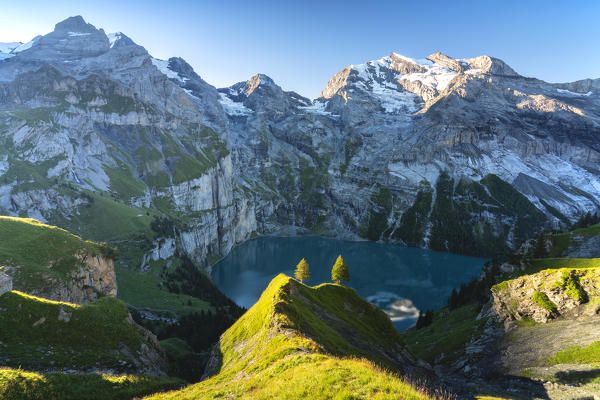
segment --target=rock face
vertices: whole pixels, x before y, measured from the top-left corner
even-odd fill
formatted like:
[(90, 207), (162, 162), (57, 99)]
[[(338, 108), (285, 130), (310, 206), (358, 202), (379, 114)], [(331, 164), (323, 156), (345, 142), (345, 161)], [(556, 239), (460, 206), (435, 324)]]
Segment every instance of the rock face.
[[(421, 61), (396, 54), (363, 64), (348, 66), (333, 77), (315, 101), (283, 89), (263, 73), (227, 88), (217, 89), (206, 82), (182, 59), (156, 60), (123, 33), (107, 35), (76, 16), (58, 24), (53, 32), (24, 45), (7, 44), (0, 49), (0, 138), (5, 144), (0, 151), (0, 212), (12, 215), (22, 214), (57, 223), (77, 232), (80, 226), (72, 216), (104, 212), (100, 207), (129, 208), (127, 226), (138, 227), (126, 238), (131, 241), (142, 233), (135, 216), (158, 213), (174, 221), (173, 229), (160, 235), (205, 266), (254, 234), (307, 231), (347, 238), (365, 238), (478, 255), (491, 255), (506, 245), (514, 246), (542, 226), (557, 227), (598, 206), (599, 188), (600, 79), (555, 85), (519, 75), (502, 61), (486, 55), (458, 61), (438, 52)], [(115, 240), (116, 235), (100, 231), (94, 239)], [(460, 235), (442, 228), (457, 223)]]
[[(570, 319), (585, 315), (594, 316), (600, 312), (600, 306), (597, 302), (598, 294), (600, 288), (598, 284), (599, 271), (595, 269), (578, 269), (574, 270), (547, 270), (508, 281), (493, 287), (492, 291), (494, 312), (505, 322), (505, 327), (510, 328), (513, 320), (529, 319), (541, 323), (545, 323), (558, 317)], [(545, 298), (545, 302), (538, 299)]]
[(39, 277), (45, 280), (41, 285), (29, 279), (29, 274), (20, 266), (5, 266), (5, 272), (14, 278), (14, 289), (33, 295), (57, 301), (61, 301), (79, 304), (86, 304), (97, 299), (101, 296), (117, 297), (117, 284), (113, 260), (107, 257), (85, 253), (76, 255), (79, 261), (78, 266), (68, 273), (67, 279), (60, 279), (50, 274)]
[(12, 291), (12, 278), (4, 273), (0, 272), (0, 296), (5, 293), (8, 292)]

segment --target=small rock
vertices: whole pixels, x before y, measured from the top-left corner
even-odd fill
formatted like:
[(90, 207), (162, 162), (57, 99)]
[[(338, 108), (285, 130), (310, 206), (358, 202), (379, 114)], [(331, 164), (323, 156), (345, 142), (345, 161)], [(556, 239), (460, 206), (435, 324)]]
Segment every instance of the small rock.
[(59, 309), (58, 320), (60, 321), (69, 322), (72, 315), (72, 313), (66, 312), (62, 307)]
[(44, 318), (46, 317), (41, 317), (39, 320), (33, 323), (32, 327), (35, 327), (44, 323), (46, 319)]

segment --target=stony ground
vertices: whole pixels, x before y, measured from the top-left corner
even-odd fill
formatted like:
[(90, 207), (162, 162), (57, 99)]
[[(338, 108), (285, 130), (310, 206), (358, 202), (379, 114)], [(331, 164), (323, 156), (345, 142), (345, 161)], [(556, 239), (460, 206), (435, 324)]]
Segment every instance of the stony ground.
[(500, 349), (503, 365), (507, 372), (514, 375), (522, 375), (525, 370), (539, 366), (545, 358), (552, 357), (558, 352), (574, 345), (585, 346), (600, 340), (600, 316), (587, 316), (574, 320), (565, 320), (525, 327), (520, 327), (511, 331), (505, 336)]

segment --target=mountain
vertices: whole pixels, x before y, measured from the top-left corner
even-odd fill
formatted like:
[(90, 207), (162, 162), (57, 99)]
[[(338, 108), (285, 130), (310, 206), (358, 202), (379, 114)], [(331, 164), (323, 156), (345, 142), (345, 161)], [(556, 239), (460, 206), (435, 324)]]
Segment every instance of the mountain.
[(263, 73), (224, 89), (211, 86), (183, 58), (156, 59), (123, 32), (107, 34), (78, 16), (61, 21), (52, 32), (25, 43), (0, 44), (0, 214), (33, 218), (119, 249), (114, 265), (119, 297), (133, 310), (133, 316), (164, 339), (203, 329), (204, 342), (195, 342), (194, 352), (202, 352), (243, 312), (218, 291), (197, 265), (207, 271), (236, 245), (257, 235), (312, 233), (351, 239), (368, 239), (487, 257), (505, 253), (542, 229), (564, 228), (598, 206), (599, 190), (598, 151), (600, 79), (554, 84), (521, 76), (501, 60), (486, 56), (457, 60), (437, 52), (420, 61), (393, 53), (381, 59), (347, 67), (335, 74), (315, 101), (285, 90)]
[(157, 396), (152, 398), (176, 399), (181, 398), (210, 399), (221, 396), (252, 398), (329, 398), (333, 397), (427, 399), (428, 395), (401, 378), (381, 368), (387, 366), (403, 374), (425, 372), (405, 349), (398, 332), (385, 313), (359, 297), (353, 290), (339, 285), (325, 284), (312, 288), (281, 274), (273, 279), (257, 303), (223, 334), (212, 355), (207, 372), (208, 378), (183, 390)]
[[(221, 91), (227, 98), (221, 100), (228, 115), (234, 165), (250, 191), (266, 190), (276, 203), (276, 219), (280, 225), (298, 225), (315, 231), (336, 235), (389, 241), (475, 255), (492, 255), (505, 245), (515, 246), (541, 226), (554, 227), (564, 226), (585, 210), (597, 208), (597, 144), (600, 80), (589, 80), (565, 84), (552, 84), (519, 75), (502, 61), (488, 56), (457, 61), (437, 52), (423, 60), (415, 60), (393, 53), (387, 57), (343, 69), (331, 79), (319, 97), (307, 106), (287, 92), (289, 101), (282, 101), (283, 91), (238, 91), (242, 87), (262, 87), (257, 78)], [(460, 235), (444, 230), (444, 225), (458, 228)], [(270, 99), (251, 100), (261, 93)]]
[[(490, 255), (519, 243), (544, 224), (549, 227), (564, 226), (584, 212), (598, 207), (598, 145), (600, 80), (587, 80), (564, 84), (552, 84), (519, 75), (501, 60), (486, 56), (457, 60), (437, 52), (420, 61), (396, 54), (343, 69), (330, 80), (318, 99), (312, 101), (280, 87), (263, 73), (227, 88), (217, 89), (206, 82), (182, 59), (157, 60), (123, 33), (107, 34), (76, 16), (57, 24), (54, 31), (25, 45), (4, 44), (0, 71), (3, 153), (1, 159), (0, 211), (12, 215), (23, 214), (60, 225), (98, 240), (116, 241), (145, 236), (156, 258), (169, 259), (177, 249), (207, 266), (253, 234), (308, 231), (341, 237), (381, 240), (476, 255)], [(159, 239), (148, 228), (148, 216), (172, 220), (173, 232), (162, 232)], [(106, 213), (120, 222), (113, 228), (96, 220)], [(458, 223), (459, 237), (442, 228), (448, 221)], [(142, 264), (142, 253), (127, 265)]]

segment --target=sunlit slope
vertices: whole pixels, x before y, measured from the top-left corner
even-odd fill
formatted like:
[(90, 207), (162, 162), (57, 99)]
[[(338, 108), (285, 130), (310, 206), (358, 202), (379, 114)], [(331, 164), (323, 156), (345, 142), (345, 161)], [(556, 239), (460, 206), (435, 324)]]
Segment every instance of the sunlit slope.
[(4, 266), (11, 270), (9, 274), (13, 277), (15, 287), (28, 293), (46, 293), (56, 289), (58, 283), (67, 282), (73, 280), (75, 272), (83, 266), (83, 258), (87, 256), (105, 255), (109, 258), (114, 257), (114, 250), (106, 245), (84, 240), (80, 237), (58, 227), (41, 223), (35, 219), (0, 216), (0, 266)]
[(83, 306), (70, 303), (52, 301), (15, 291), (0, 295), (0, 363), (4, 366), (31, 370), (85, 372), (94, 371), (107, 371), (123, 373), (141, 373), (160, 374), (166, 367), (161, 350), (153, 337), (130, 319), (126, 305), (120, 300), (110, 297), (103, 297), (93, 302)]
[(417, 369), (412, 357), (405, 349), (399, 334), (385, 313), (359, 297), (354, 290), (339, 285), (325, 284), (313, 288), (306, 286), (280, 273), (269, 285), (257, 303), (223, 334), (209, 366), (217, 375), (185, 389), (154, 398), (181, 399), (244, 398), (255, 399), (278, 398), (282, 399), (299, 398), (377, 398), (428, 399), (427, 395), (412, 386), (399, 376), (388, 371), (393, 369), (408, 374), (416, 373)]

